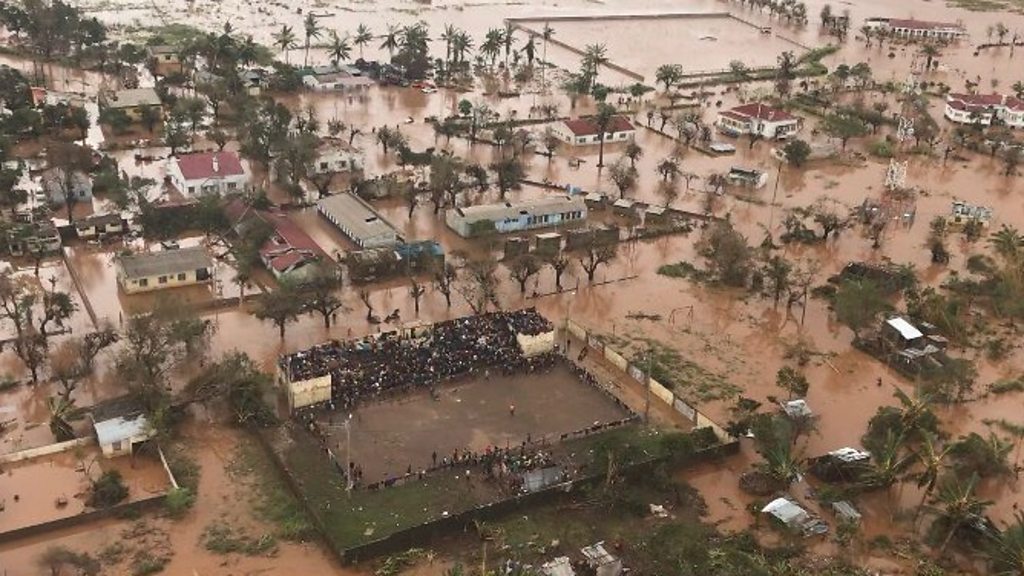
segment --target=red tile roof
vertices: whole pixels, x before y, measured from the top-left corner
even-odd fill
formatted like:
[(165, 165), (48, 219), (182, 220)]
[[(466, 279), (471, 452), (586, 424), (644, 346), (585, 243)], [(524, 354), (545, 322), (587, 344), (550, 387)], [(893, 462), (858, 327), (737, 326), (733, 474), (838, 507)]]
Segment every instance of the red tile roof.
[[(599, 128), (593, 118), (578, 118), (565, 121), (566, 127), (576, 136), (594, 136), (599, 134)], [(612, 117), (607, 129), (609, 133), (626, 132), (636, 130), (631, 123), (625, 116), (617, 115)]]
[(255, 210), (236, 197), (223, 208), (231, 224), (235, 226), (249, 218), (255, 218), (271, 226), (274, 232), (272, 236), (259, 250), (261, 256), (267, 259), (272, 267), (282, 272), (295, 263), (304, 259), (329, 258), (318, 244), (284, 212)]
[(271, 268), (280, 273), (286, 272), (291, 267), (299, 263), (316, 259), (315, 255), (308, 251), (298, 250), (289, 250), (278, 255), (268, 254), (264, 254), (264, 257), (268, 259)]
[(741, 116), (743, 119), (750, 118), (754, 118), (768, 122), (778, 122), (797, 121), (796, 117), (783, 110), (765, 105), (761, 103), (752, 103), (731, 108), (725, 113), (731, 113), (731, 117)]
[[(245, 175), (239, 156), (233, 152), (221, 151), (217, 152), (196, 153), (183, 155), (177, 158), (177, 164), (185, 180), (203, 180), (216, 177)], [(218, 165), (214, 170), (214, 159)]]

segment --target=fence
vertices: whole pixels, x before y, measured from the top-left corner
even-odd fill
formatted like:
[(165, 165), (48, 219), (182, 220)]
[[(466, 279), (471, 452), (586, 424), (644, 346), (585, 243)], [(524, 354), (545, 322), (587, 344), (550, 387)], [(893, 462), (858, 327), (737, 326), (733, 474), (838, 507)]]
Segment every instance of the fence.
[(15, 529), (0, 533), (0, 545), (20, 539), (35, 536), (56, 530), (69, 528), (112, 517), (128, 517), (161, 507), (166, 497), (165, 493), (151, 497), (103, 509), (99, 509), (85, 512), (76, 515)]
[(95, 439), (91, 437), (79, 438), (68, 441), (27, 449), (21, 451), (0, 455), (0, 464), (17, 462), (25, 460), (55, 454), (71, 450), (78, 447), (87, 446), (94, 443)]
[(623, 355), (604, 343), (600, 337), (572, 319), (567, 317), (566, 324), (566, 329), (569, 334), (582, 341), (630, 377), (641, 383), (647, 383), (653, 396), (688, 419), (697, 428), (710, 428), (722, 444), (731, 444), (738, 440), (711, 419), (691, 405), (672, 390), (648, 375), (641, 364), (629, 362)]

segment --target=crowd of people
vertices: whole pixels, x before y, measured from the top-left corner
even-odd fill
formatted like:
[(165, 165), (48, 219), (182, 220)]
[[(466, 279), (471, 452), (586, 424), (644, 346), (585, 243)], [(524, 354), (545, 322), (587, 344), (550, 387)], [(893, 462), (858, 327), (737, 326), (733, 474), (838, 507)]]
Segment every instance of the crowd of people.
[(332, 399), (330, 408), (348, 410), (363, 399), (377, 397), (387, 392), (417, 387), (432, 388), (444, 381), (480, 370), (500, 367), (506, 374), (536, 369), (553, 361), (546, 357), (525, 358), (516, 339), (516, 334), (535, 335), (553, 330), (552, 324), (533, 309), (494, 312), (436, 323), (421, 334), (412, 335), (390, 332), (370, 338), (346, 342), (330, 342), (282, 358), (283, 367), (293, 382), (327, 375), (331, 376)]

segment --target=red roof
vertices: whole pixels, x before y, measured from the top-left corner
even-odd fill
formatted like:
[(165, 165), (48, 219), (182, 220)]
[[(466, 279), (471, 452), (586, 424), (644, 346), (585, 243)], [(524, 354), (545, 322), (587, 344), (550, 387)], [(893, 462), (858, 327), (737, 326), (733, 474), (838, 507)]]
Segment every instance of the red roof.
[[(565, 121), (566, 127), (576, 136), (594, 136), (599, 134), (599, 128), (593, 118), (578, 118)], [(608, 126), (607, 133), (613, 133), (635, 131), (634, 127), (626, 117), (621, 115), (616, 115), (611, 118)]]
[(181, 173), (186, 180), (203, 180), (216, 177), (245, 175), (239, 156), (233, 152), (221, 151), (217, 152), (196, 153), (183, 155), (177, 158), (177, 164)]
[(308, 251), (298, 250), (289, 250), (279, 255), (265, 254), (264, 257), (268, 258), (270, 266), (275, 270), (280, 273), (286, 272), (290, 268), (296, 264), (306, 261), (315, 260), (315, 256)]
[(272, 267), (282, 272), (297, 262), (304, 259), (329, 258), (322, 248), (284, 212), (255, 210), (236, 197), (223, 208), (233, 227), (249, 218), (255, 218), (264, 222), (272, 227), (274, 234), (259, 250), (261, 256), (267, 259)]
[(736, 118), (738, 116), (742, 119), (755, 118), (767, 122), (780, 122), (797, 121), (796, 117), (783, 110), (765, 105), (761, 103), (752, 103), (732, 108), (723, 114), (731, 113), (730, 117)]
[(1003, 104), (1004, 100), (1004, 96), (999, 94), (950, 94), (947, 101), (953, 102), (958, 101), (967, 106), (998, 106)]
[(948, 23), (929, 21), (925, 21), (909, 19), (892, 19), (888, 21), (889, 26), (893, 28), (903, 28), (921, 30), (954, 29), (964, 32), (963, 26), (955, 23)]

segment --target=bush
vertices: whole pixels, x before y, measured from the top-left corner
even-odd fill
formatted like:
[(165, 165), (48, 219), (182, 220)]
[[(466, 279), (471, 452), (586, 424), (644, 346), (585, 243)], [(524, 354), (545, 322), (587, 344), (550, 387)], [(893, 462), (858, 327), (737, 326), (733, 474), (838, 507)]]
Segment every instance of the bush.
[(101, 476), (92, 486), (92, 491), (87, 502), (88, 505), (95, 508), (108, 508), (113, 506), (125, 499), (128, 495), (128, 489), (123, 482), (122, 476), (118, 470), (109, 470), (104, 472)]
[(185, 487), (178, 487), (170, 490), (165, 498), (165, 507), (169, 516), (173, 518), (181, 518), (193, 505), (195, 501), (195, 495), (191, 490)]
[(877, 157), (884, 158), (891, 158), (894, 156), (895, 152), (892, 145), (888, 142), (884, 140), (880, 140), (869, 145), (868, 149), (871, 154)]

